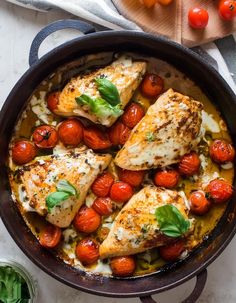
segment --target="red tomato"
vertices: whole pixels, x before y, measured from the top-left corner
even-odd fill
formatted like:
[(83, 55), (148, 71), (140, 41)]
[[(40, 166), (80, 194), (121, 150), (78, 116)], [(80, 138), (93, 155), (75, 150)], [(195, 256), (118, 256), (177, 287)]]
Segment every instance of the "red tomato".
[(103, 131), (94, 126), (87, 127), (89, 128), (84, 129), (84, 142), (88, 147), (93, 149), (96, 150), (105, 149), (111, 147), (112, 145), (106, 132)]
[(103, 216), (107, 216), (111, 214), (113, 211), (113, 205), (111, 199), (108, 197), (97, 197), (93, 203), (92, 208), (99, 214)]
[(129, 184), (134, 187), (139, 187), (143, 181), (145, 173), (145, 171), (138, 171), (124, 170), (120, 170), (119, 172), (119, 176), (120, 180)]
[(36, 149), (34, 145), (29, 141), (25, 140), (21, 140), (14, 143), (12, 147), (12, 159), (16, 164), (21, 165), (25, 164), (31, 161), (35, 158), (36, 154)]
[(197, 215), (203, 215), (209, 211), (211, 204), (209, 200), (205, 197), (205, 193), (204, 192), (199, 190), (200, 191), (196, 191), (192, 192), (189, 198), (191, 212)]
[(88, 234), (93, 232), (97, 230), (101, 223), (101, 218), (99, 214), (92, 208), (88, 208), (87, 206), (82, 206), (79, 211), (76, 215), (74, 219), (73, 223), (76, 229), (80, 231)]
[(114, 183), (114, 179), (112, 175), (108, 172), (104, 172), (104, 173), (97, 177), (97, 178), (93, 183), (91, 187), (91, 189), (96, 196), (100, 197), (104, 197), (108, 196), (112, 185)]
[(62, 235), (61, 229), (59, 227), (52, 225), (48, 225), (42, 230), (39, 236), (39, 241), (42, 246), (48, 248), (52, 248), (56, 247), (59, 243), (61, 239)]
[(190, 9), (188, 13), (188, 19), (189, 25), (193, 28), (198, 29), (202, 29), (206, 27), (208, 23), (209, 18), (209, 14), (208, 14), (207, 10), (197, 7)]
[(190, 153), (185, 155), (181, 158), (179, 165), (179, 170), (180, 174), (188, 176), (191, 176), (199, 172), (201, 162), (199, 157), (197, 153), (193, 152)]
[(144, 110), (143, 109), (139, 104), (135, 103), (131, 103), (126, 109), (122, 117), (122, 121), (127, 127), (131, 128), (135, 127), (138, 123), (143, 117), (145, 114)]
[(127, 183), (120, 181), (115, 183), (114, 183), (111, 188), (110, 193), (110, 198), (114, 201), (118, 203), (122, 203), (126, 202), (131, 198), (133, 194), (133, 190), (131, 186)]
[(82, 264), (85, 265), (89, 265), (95, 263), (99, 258), (99, 245), (94, 239), (90, 238), (85, 238), (82, 240), (77, 244), (75, 252), (77, 257)]
[(113, 274), (115, 276), (125, 277), (130, 276), (134, 273), (135, 269), (136, 266), (135, 261), (133, 256), (123, 256), (119, 257), (115, 257), (111, 258), (110, 262), (110, 266)]
[(59, 138), (62, 142), (65, 145), (76, 146), (82, 141), (83, 137), (83, 127), (81, 123), (81, 122), (76, 119), (67, 119), (60, 124), (58, 128), (58, 134)]
[(55, 108), (56, 109), (59, 102), (59, 99), (60, 93), (58, 90), (57, 92), (53, 92), (48, 95), (47, 100), (47, 105), (50, 111), (54, 112)]
[(125, 143), (129, 137), (131, 131), (126, 125), (119, 121), (118, 120), (109, 130), (109, 137), (112, 144), (116, 146), (117, 145), (121, 145), (125, 144)]
[(57, 132), (52, 126), (47, 125), (43, 125), (38, 127), (37, 127), (33, 133), (32, 137), (34, 142), (37, 147), (42, 148), (54, 148), (58, 141), (58, 137)]
[(235, 150), (233, 146), (229, 143), (223, 140), (215, 140), (210, 147), (210, 151), (209, 151), (211, 159), (215, 162), (218, 163), (222, 163), (229, 162), (233, 161), (233, 160), (235, 156)]
[(174, 170), (164, 170), (162, 171), (157, 171), (154, 177), (154, 182), (156, 186), (158, 186), (168, 188), (174, 188), (178, 183), (180, 175), (179, 175), (178, 171)]
[(155, 74), (146, 74), (141, 84), (141, 91), (144, 96), (151, 98), (155, 98), (160, 94), (163, 92), (164, 86), (164, 81), (162, 78)]
[(236, 16), (236, 1), (230, 0), (223, 0), (219, 2), (219, 14), (223, 19), (228, 21), (233, 20)]
[(184, 251), (185, 247), (185, 241), (182, 239), (179, 240), (171, 244), (164, 246), (160, 247), (159, 250), (160, 255), (164, 260), (169, 261), (176, 261), (180, 256), (183, 251)]
[(212, 180), (208, 185), (206, 190), (209, 197), (214, 203), (218, 204), (223, 203), (229, 200), (231, 197), (233, 193), (233, 189), (231, 184), (225, 180), (221, 179), (214, 179), (216, 180)]

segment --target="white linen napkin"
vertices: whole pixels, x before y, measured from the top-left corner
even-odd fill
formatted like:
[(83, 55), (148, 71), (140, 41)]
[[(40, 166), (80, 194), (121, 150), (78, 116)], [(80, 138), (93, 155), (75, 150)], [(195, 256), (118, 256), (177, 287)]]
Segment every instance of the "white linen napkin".
[[(48, 11), (52, 9), (59, 8), (75, 15), (83, 19), (103, 26), (107, 28), (119, 30), (119, 29), (136, 30), (141, 30), (137, 25), (121, 16), (113, 4), (111, 0), (6, 0), (9, 2), (32, 9), (44, 11)], [(215, 44), (216, 43), (209, 43), (200, 47), (213, 58), (215, 59), (218, 65), (218, 71), (224, 78), (231, 87), (236, 94), (236, 86), (232, 78), (228, 68), (223, 57)]]

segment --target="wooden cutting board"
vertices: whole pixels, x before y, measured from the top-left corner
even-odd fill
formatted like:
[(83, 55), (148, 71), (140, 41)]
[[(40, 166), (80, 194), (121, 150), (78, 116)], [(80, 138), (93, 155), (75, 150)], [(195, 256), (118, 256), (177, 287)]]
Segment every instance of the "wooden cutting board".
[[(144, 31), (159, 35), (162, 35), (190, 47), (202, 44), (228, 35), (236, 31), (236, 21), (225, 21), (220, 18), (218, 14), (217, 5), (218, 1), (214, 0), (175, 0), (170, 6), (162, 6), (158, 4), (153, 8), (146, 8), (137, 0), (113, 0), (114, 4), (122, 15), (128, 19), (131, 20), (141, 27)], [(207, 9), (209, 14), (209, 22), (207, 27), (203, 30), (193, 30), (188, 24), (188, 10), (195, 6), (199, 6)]]

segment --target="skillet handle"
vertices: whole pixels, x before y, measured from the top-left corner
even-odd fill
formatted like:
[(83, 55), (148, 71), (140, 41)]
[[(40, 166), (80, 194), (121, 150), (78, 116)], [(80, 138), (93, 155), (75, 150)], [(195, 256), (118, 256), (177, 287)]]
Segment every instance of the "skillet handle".
[[(184, 300), (180, 303), (195, 303), (200, 296), (205, 286), (207, 278), (207, 271), (205, 268), (203, 271), (199, 273), (196, 277), (196, 284), (191, 294)], [(140, 297), (141, 302), (144, 303), (158, 303), (150, 296), (143, 296), (145, 297)]]
[(78, 20), (66, 19), (64, 20), (59, 20), (49, 24), (42, 29), (40, 31), (35, 37), (32, 43), (30, 48), (29, 59), (29, 65), (31, 66), (36, 63), (39, 59), (38, 56), (38, 52), (41, 44), (45, 39), (47, 37), (51, 34), (59, 30), (70, 28), (78, 30), (84, 34), (87, 34), (95, 32), (95, 30), (94, 26), (88, 23)]

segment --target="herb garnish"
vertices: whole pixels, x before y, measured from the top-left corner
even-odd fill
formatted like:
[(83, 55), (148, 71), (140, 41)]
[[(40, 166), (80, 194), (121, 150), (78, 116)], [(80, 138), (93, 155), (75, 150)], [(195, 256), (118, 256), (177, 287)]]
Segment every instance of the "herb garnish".
[(167, 236), (175, 238), (175, 237), (179, 237), (187, 232), (190, 227), (190, 221), (185, 219), (183, 215), (181, 213), (174, 205), (168, 204), (157, 208), (155, 213), (158, 223), (160, 227), (160, 231)]
[(101, 77), (95, 79), (95, 82), (98, 88), (98, 90), (102, 98), (106, 100), (107, 102), (113, 106), (115, 106), (120, 103), (120, 98), (119, 93), (117, 88), (112, 82), (105, 78), (101, 78)]
[(63, 201), (67, 200), (70, 196), (76, 196), (78, 199), (79, 194), (76, 189), (69, 181), (65, 180), (60, 180), (57, 185), (57, 187), (56, 185), (57, 191), (50, 194), (46, 197), (46, 204), (48, 208), (48, 212), (51, 213), (52, 208), (53, 208), (58, 204)]
[(146, 138), (148, 142), (153, 142), (155, 139), (155, 135), (151, 132), (147, 132), (146, 134)]

